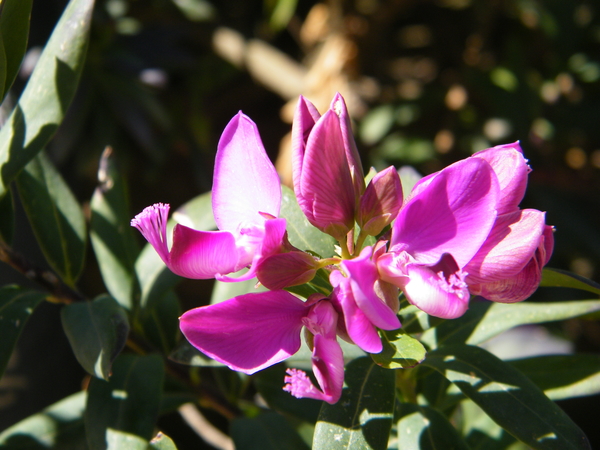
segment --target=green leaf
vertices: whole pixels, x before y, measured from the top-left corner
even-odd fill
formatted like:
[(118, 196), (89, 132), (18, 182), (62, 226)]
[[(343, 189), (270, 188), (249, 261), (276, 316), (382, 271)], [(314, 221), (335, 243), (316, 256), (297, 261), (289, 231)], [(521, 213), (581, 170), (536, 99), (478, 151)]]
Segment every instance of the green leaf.
[(227, 367), (223, 364), (205, 355), (194, 347), (186, 340), (182, 340), (169, 355), (169, 359), (178, 363), (192, 366), (203, 367)]
[(462, 432), (468, 445), (471, 450), (525, 450), (530, 449), (519, 442), (512, 436), (490, 418), (481, 408), (468, 399), (460, 403), (460, 408), (462, 427)]
[[(3, 89), (5, 85), (6, 79), (7, 66), (6, 55), (4, 46), (3, 37), (2, 32), (1, 34), (2, 29), (0, 27), (0, 103), (4, 98), (4, 93)], [(0, 21), (1, 19), (1, 10), (0, 11)], [(0, 7), (1, 8), (1, 3)]]
[(5, 430), (0, 435), (0, 450), (31, 449), (52, 449), (57, 450), (86, 448), (85, 433), (83, 421), (87, 392), (81, 391), (65, 398), (40, 412), (25, 419)]
[(551, 400), (558, 400), (596, 394), (600, 393), (600, 356), (588, 354), (578, 355), (556, 355), (540, 356), (517, 360), (507, 361), (514, 367), (523, 373), (541, 389)]
[(48, 262), (66, 284), (70, 286), (74, 285), (83, 268), (85, 258), (86, 238), (86, 227), (83, 212), (72, 192), (45, 153), (40, 153), (26, 165), (24, 169), (16, 178), (17, 187), (23, 205), (37, 240)]
[(249, 293), (255, 293), (268, 291), (263, 285), (256, 287), (257, 281), (254, 277), (252, 279), (235, 283), (227, 282), (215, 281), (211, 297), (211, 304), (219, 303), (237, 296)]
[(126, 449), (129, 450), (147, 450), (149, 445), (148, 441), (134, 434), (108, 428), (106, 431), (106, 437), (107, 449), (112, 450)]
[(306, 217), (298, 205), (296, 198), (292, 190), (282, 185), (282, 199), (280, 217), (286, 218), (287, 226), (287, 232), (290, 243), (302, 251), (309, 251), (318, 255), (323, 258), (334, 256), (335, 252), (334, 246), (336, 243), (334, 238), (322, 232), (309, 223)]
[(493, 420), (518, 439), (535, 449), (579, 450), (592, 449), (585, 435), (557, 405), (547, 398), (535, 384), (509, 364), (499, 359), (490, 353), (478, 347), (463, 345), (452, 345), (430, 352), (422, 364), (435, 369), (456, 385), (462, 392), (485, 411)]
[(10, 244), (13, 238), (15, 225), (14, 208), (13, 196), (11, 190), (4, 197), (0, 198), (0, 241)]
[(420, 333), (436, 326), (440, 323), (444, 321), (444, 319), (437, 318), (429, 315), (413, 305), (408, 304), (404, 299), (401, 303), (401, 308), (398, 313), (402, 326), (403, 331), (408, 334), (413, 334)]
[(0, 289), (0, 377), (3, 375), (13, 350), (27, 320), (33, 311), (46, 296), (46, 295), (40, 292), (30, 291), (14, 286), (5, 286)]
[(416, 339), (408, 335), (400, 329), (396, 330), (386, 331), (381, 330), (379, 332), (383, 345), (383, 350), (377, 354), (371, 354), (372, 359), (380, 366), (389, 369), (410, 368), (418, 364), (425, 358), (426, 350), (422, 344)]
[(23, 93), (20, 98), (17, 105), (0, 131), (0, 197), (4, 196), (11, 181), (21, 170), (47, 143), (63, 120), (66, 111), (74, 96), (82, 69), (87, 49), (89, 29), (94, 0), (71, 0), (63, 13), (39, 59)]
[(600, 295), (600, 285), (591, 280), (576, 274), (558, 269), (544, 268), (542, 274), (542, 280), (540, 284), (541, 287), (562, 287), (578, 289)]
[(505, 304), (489, 302), (472, 302), (468, 311), (460, 318), (453, 320), (446, 320), (436, 327), (425, 331), (419, 340), (431, 348), (434, 348), (449, 344), (464, 343), (475, 345), (479, 344), (507, 330), (519, 325), (550, 322), (574, 318), (600, 310), (600, 300), (583, 300), (577, 301), (542, 303), (525, 302), (514, 304)]
[(141, 310), (135, 321), (142, 327), (144, 336), (153, 344), (167, 354), (171, 352), (176, 344), (180, 335), (178, 318), (181, 316), (181, 310), (178, 299), (173, 291), (168, 291), (163, 297), (153, 296), (149, 301)]
[(4, 64), (4, 72), (0, 85), (0, 104), (12, 85), (17, 75), (24, 55), (26, 51), (28, 38), (32, 5), (32, 0), (2, 0), (0, 8), (0, 40), (2, 43)]
[(150, 441), (149, 450), (178, 450), (175, 444), (171, 438), (161, 432), (160, 432)]
[(234, 442), (236, 450), (279, 450), (283, 449), (290, 450), (308, 450), (308, 446), (304, 442), (293, 427), (289, 424), (283, 416), (273, 412), (267, 412), (252, 418), (245, 418), (235, 419), (231, 425), (231, 436)]
[(139, 250), (136, 244), (134, 230), (130, 225), (131, 216), (129, 211), (127, 190), (125, 184), (116, 167), (111, 147), (107, 147), (101, 157), (98, 175), (99, 185), (92, 196), (91, 205), (90, 237), (103, 279), (108, 291), (125, 309), (132, 310), (134, 303), (134, 297), (137, 291), (137, 281), (134, 271), (134, 266)]
[(460, 436), (458, 432), (448, 420), (445, 416), (435, 409), (425, 406), (408, 403), (400, 403), (398, 410), (399, 420), (397, 425), (400, 448), (427, 450), (435, 450), (439, 449), (450, 450), (469, 450), (469, 448)]
[(203, 231), (216, 230), (217, 226), (214, 219), (212, 208), (212, 194), (210, 191), (197, 196), (181, 206), (173, 213), (172, 218), (176, 222), (194, 229)]
[(370, 358), (358, 358), (347, 365), (345, 376), (346, 387), (344, 388), (341, 399), (335, 405), (323, 404), (315, 430), (313, 441), (313, 448), (327, 450), (342, 449), (346, 450), (363, 449), (383, 450), (387, 449), (390, 431), (392, 424), (395, 394), (394, 379), (395, 372), (378, 367)]
[(84, 418), (89, 446), (91, 450), (106, 450), (110, 439), (126, 439), (122, 434), (112, 434), (116, 431), (136, 436), (135, 442), (142, 439), (148, 442), (154, 434), (154, 429), (160, 406), (164, 372), (162, 360), (158, 355), (139, 356), (129, 355), (119, 355), (113, 366), (113, 373), (109, 381), (92, 378), (89, 386), (87, 404)]
[(129, 326), (126, 313), (120, 305), (112, 298), (108, 296), (100, 296), (92, 302), (83, 302), (70, 304), (62, 309), (61, 316), (63, 328), (78, 361), (87, 372), (97, 377), (107, 380), (110, 376), (112, 363), (124, 347), (129, 333)]

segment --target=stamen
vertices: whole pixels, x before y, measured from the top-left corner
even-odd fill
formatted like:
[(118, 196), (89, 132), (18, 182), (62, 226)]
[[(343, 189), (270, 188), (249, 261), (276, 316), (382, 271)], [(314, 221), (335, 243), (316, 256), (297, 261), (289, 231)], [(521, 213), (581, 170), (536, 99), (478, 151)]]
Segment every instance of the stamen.
[(168, 215), (170, 207), (168, 204), (158, 203), (147, 207), (140, 213), (131, 220), (131, 225), (139, 230), (147, 241), (153, 246), (163, 261), (167, 264), (169, 256), (166, 231)]
[(297, 398), (311, 398), (319, 400), (324, 400), (324, 394), (315, 387), (310, 379), (304, 371), (297, 369), (287, 369), (286, 373), (289, 375), (284, 378), (285, 384), (283, 390), (290, 393), (292, 395)]

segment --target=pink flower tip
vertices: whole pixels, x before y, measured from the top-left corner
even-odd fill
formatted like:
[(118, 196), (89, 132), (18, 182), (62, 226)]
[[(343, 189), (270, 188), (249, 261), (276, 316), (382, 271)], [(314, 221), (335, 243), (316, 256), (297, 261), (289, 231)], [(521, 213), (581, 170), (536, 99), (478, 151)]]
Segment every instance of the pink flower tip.
[(131, 220), (131, 225), (139, 230), (144, 237), (155, 249), (163, 261), (167, 263), (169, 259), (169, 253), (167, 241), (167, 222), (170, 205), (161, 203), (157, 203), (147, 207), (140, 213)]
[(286, 369), (287, 376), (284, 379), (286, 384), (283, 388), (284, 391), (288, 392), (296, 398), (312, 398), (318, 400), (322, 400), (332, 404), (336, 403), (339, 398), (332, 398), (326, 395), (314, 386), (314, 385), (308, 376), (304, 371), (297, 369)]

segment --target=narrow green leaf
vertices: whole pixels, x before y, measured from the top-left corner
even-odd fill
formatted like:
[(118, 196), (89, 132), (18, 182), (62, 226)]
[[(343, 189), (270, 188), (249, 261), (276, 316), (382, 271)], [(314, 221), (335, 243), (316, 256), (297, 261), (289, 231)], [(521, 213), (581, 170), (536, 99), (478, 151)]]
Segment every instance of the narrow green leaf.
[(139, 250), (137, 246), (134, 231), (130, 224), (131, 217), (129, 211), (127, 190), (124, 182), (117, 169), (111, 148), (107, 146), (102, 155), (98, 175), (99, 184), (92, 197), (90, 206), (92, 211), (90, 225), (90, 237), (103, 279), (108, 292), (125, 308), (131, 310), (134, 304), (134, 297), (137, 291), (137, 281), (134, 271), (134, 266)]
[(62, 309), (61, 316), (63, 328), (78, 361), (87, 372), (97, 377), (107, 380), (110, 376), (112, 363), (124, 347), (128, 336), (129, 326), (126, 313), (120, 305), (112, 298), (108, 296), (100, 296), (92, 302), (83, 302), (70, 304)]
[(453, 320), (446, 320), (436, 327), (425, 331), (419, 340), (431, 348), (449, 344), (463, 343), (477, 345), (507, 330), (519, 325), (550, 322), (569, 319), (595, 312), (600, 310), (600, 300), (582, 300), (576, 301), (541, 303), (526, 302), (514, 304), (505, 304), (489, 302), (472, 302), (468, 311), (460, 318)]
[(372, 359), (380, 366), (389, 369), (410, 368), (418, 364), (425, 358), (426, 350), (422, 344), (416, 339), (407, 335), (402, 329), (387, 331), (380, 330), (380, 335), (383, 345), (383, 350), (377, 354), (371, 354)]
[[(0, 23), (0, 104), (4, 98), (4, 87), (6, 82), (7, 70), (7, 63), (3, 36), (1, 27)], [(1, 9), (0, 10), (0, 22), (1, 20)], [(1, 3), (0, 7), (1, 8)]]
[(113, 374), (108, 382), (97, 378), (92, 378), (88, 391), (88, 397), (84, 418), (88, 442), (91, 450), (104, 450), (108, 448), (112, 439), (123, 439), (122, 435), (113, 432), (127, 433), (136, 437), (136, 443), (140, 439), (148, 442), (152, 437), (160, 405), (164, 371), (162, 360), (158, 355), (141, 356), (127, 355), (119, 355), (113, 366)]
[(52, 405), (42, 411), (23, 420), (0, 433), (0, 450), (29, 449), (42, 449), (57, 450), (86, 448), (86, 442), (83, 417), (88, 392), (82, 391), (71, 395)]
[(463, 345), (450, 345), (430, 352), (422, 364), (430, 367), (438, 371), (457, 386), (462, 392), (485, 411), (493, 420), (518, 439), (535, 449), (586, 450), (591, 448), (586, 436), (557, 405), (547, 398), (536, 385), (512, 366), (479, 347)]
[(75, 197), (61, 176), (47, 156), (42, 152), (29, 162), (16, 178), (16, 183), (21, 200), (37, 240), (48, 262), (67, 285), (73, 286), (80, 274), (84, 264), (86, 244), (86, 227), (83, 212)]
[(563, 287), (584, 290), (595, 294), (600, 295), (600, 285), (593, 281), (579, 275), (558, 269), (544, 268), (542, 274), (542, 280), (539, 286), (546, 287)]
[(14, 234), (15, 221), (14, 212), (14, 205), (12, 193), (10, 190), (4, 197), (0, 198), (0, 241), (10, 244), (12, 241)]
[(558, 400), (596, 394), (600, 393), (600, 356), (588, 354), (578, 355), (554, 355), (540, 356), (517, 360), (507, 361), (514, 367), (523, 373), (539, 387), (551, 400)]
[(398, 313), (402, 325), (402, 329), (405, 333), (410, 334), (422, 333), (424, 331), (434, 327), (445, 320), (429, 315), (413, 305), (408, 304), (405, 299), (401, 303), (401, 308)]
[(149, 450), (178, 450), (175, 444), (171, 438), (161, 432), (160, 432), (150, 441)]
[(435, 409), (430, 407), (407, 403), (401, 403), (398, 409), (399, 420), (397, 426), (399, 447), (409, 449), (432, 450), (444, 449), (445, 450), (469, 450), (468, 446), (460, 436), (458, 432), (445, 416)]
[(0, 287), (0, 377), (3, 375), (13, 350), (27, 320), (33, 311), (46, 296), (46, 295), (40, 292), (25, 290), (19, 287), (13, 286)]
[(11, 181), (21, 170), (47, 143), (63, 120), (66, 111), (74, 96), (82, 69), (87, 49), (89, 29), (94, 0), (71, 0), (64, 11), (39, 59), (26, 87), (15, 108), (0, 132), (0, 197), (4, 196)]
[(304, 442), (293, 427), (289, 424), (283, 416), (273, 412), (267, 412), (252, 418), (245, 418), (235, 419), (231, 425), (231, 436), (237, 450), (279, 450), (283, 449), (290, 450), (308, 450), (308, 446)]
[(460, 403), (461, 420), (462, 424), (462, 432), (468, 445), (471, 450), (527, 450), (529, 447), (518, 441), (490, 418), (481, 408), (468, 399)]
[(395, 396), (394, 378), (395, 372), (378, 367), (370, 358), (358, 358), (347, 365), (345, 376), (346, 386), (340, 399), (335, 405), (323, 404), (315, 430), (312, 447), (324, 450), (342, 449), (346, 450), (387, 449), (392, 422)]
[(31, 12), (33, 0), (4, 0), (1, 2), (0, 17), (0, 40), (2, 44), (5, 61), (5, 71), (0, 84), (0, 103), (12, 85), (17, 75), (24, 55), (26, 51), (28, 38)]
[(286, 218), (288, 238), (291, 244), (303, 251), (310, 251), (318, 255), (323, 258), (334, 256), (335, 252), (334, 246), (336, 241), (330, 236), (322, 232), (310, 224), (298, 204), (295, 196), (292, 190), (282, 185), (282, 199), (280, 217)]

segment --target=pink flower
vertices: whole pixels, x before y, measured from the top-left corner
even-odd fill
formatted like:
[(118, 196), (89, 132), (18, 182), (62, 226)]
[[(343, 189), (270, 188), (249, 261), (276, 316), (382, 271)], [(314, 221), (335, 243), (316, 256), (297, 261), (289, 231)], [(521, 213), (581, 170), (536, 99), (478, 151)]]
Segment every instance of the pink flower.
[[(240, 112), (227, 125), (219, 141), (215, 164), (212, 201), (215, 220), (220, 231), (197, 231), (177, 223), (173, 232), (173, 244), (169, 251), (167, 240), (167, 221), (169, 205), (156, 204), (145, 209), (132, 220), (131, 224), (137, 228), (155, 249), (165, 263), (174, 273), (187, 278), (202, 279), (215, 278), (226, 281), (236, 281), (250, 279), (255, 275), (255, 266), (260, 259), (278, 251), (282, 244), (286, 224), (285, 219), (278, 219), (281, 200), (281, 190), (278, 176), (265, 151), (256, 126), (252, 120)], [(250, 265), (250, 270), (241, 277), (235, 279), (225, 276)]]
[(313, 370), (320, 389), (314, 386), (306, 374), (298, 369), (289, 369), (284, 389), (295, 396), (323, 400), (333, 404), (340, 398), (343, 384), (343, 353), (336, 339), (337, 312), (325, 296), (317, 296), (305, 302), (286, 291), (279, 290), (241, 295), (220, 303), (193, 309), (184, 313), (180, 320), (180, 328), (190, 343), (207, 355), (235, 370), (251, 374), (284, 360), (298, 351), (301, 345), (300, 334), (304, 326), (313, 338), (312, 347)]
[(293, 171), (294, 189), (299, 205), (311, 224), (339, 240), (343, 239), (354, 226), (357, 199), (364, 190), (364, 177), (361, 163), (352, 134), (349, 116), (343, 98), (338, 93), (334, 98), (328, 111), (321, 117), (312, 103), (300, 96), (294, 119), (292, 131)]

